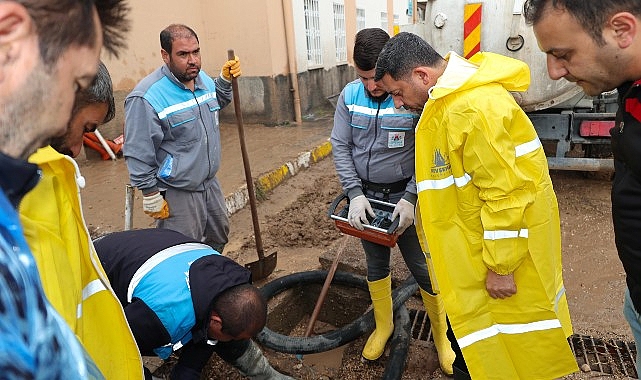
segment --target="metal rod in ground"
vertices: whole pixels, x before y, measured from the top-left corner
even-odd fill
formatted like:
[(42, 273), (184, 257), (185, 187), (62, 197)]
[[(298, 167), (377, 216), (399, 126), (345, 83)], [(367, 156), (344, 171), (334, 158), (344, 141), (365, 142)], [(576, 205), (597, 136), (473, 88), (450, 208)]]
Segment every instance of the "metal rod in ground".
[[(349, 235), (343, 235), (341, 243), (338, 249), (335, 257), (330, 268), (326, 277), (318, 299), (316, 303), (308, 324), (304, 337), (308, 337), (311, 336), (312, 331), (321, 309), (336, 271), (338, 264), (340, 255), (341, 255), (345, 248)], [(296, 357), (299, 361), (303, 359), (303, 354), (297, 354)]]
[(339, 262), (339, 258), (345, 248), (347, 241), (349, 235), (343, 235), (341, 243), (338, 249), (335, 257), (329, 270), (326, 278), (311, 316), (304, 336), (309, 337), (313, 330), (314, 325), (319, 314), (327, 294), (337, 268)]
[(125, 231), (133, 229), (133, 217), (134, 191), (134, 187), (127, 183), (126, 187), (125, 210), (125, 214), (124, 229)]

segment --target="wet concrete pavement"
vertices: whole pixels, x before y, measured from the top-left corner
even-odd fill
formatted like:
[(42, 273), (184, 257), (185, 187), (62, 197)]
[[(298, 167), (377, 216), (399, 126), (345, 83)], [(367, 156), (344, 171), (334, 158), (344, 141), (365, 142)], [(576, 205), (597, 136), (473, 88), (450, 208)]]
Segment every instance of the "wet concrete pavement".
[[(310, 121), (304, 121), (301, 125), (293, 124), (272, 127), (256, 124), (243, 124), (244, 137), (251, 175), (258, 188), (257, 193), (269, 190), (307, 166), (331, 154), (329, 138), (333, 124), (333, 116), (326, 116)], [(99, 227), (104, 229), (117, 230), (124, 228), (126, 185), (130, 182), (124, 158), (119, 158), (115, 161), (102, 161), (96, 152), (85, 148), (77, 160), (87, 185), (82, 191), (82, 198), (88, 201), (91, 197), (91, 207), (113, 210), (113, 216), (103, 221)], [(233, 213), (248, 203), (246, 180), (238, 128), (236, 123), (223, 123), (221, 127), (222, 158), (218, 176), (225, 194), (229, 212)], [(141, 194), (136, 191), (133, 209), (133, 224), (135, 228), (149, 226), (152, 221), (141, 212)], [(119, 132), (115, 129), (99, 128), (106, 139), (114, 139)]]

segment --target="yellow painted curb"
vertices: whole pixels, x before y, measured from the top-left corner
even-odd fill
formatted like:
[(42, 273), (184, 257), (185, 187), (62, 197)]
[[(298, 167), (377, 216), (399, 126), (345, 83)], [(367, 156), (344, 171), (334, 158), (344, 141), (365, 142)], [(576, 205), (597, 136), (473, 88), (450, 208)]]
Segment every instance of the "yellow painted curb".
[(258, 189), (263, 192), (267, 192), (271, 190), (277, 186), (282, 182), (289, 176), (290, 170), (286, 164), (268, 173), (262, 175), (257, 179), (255, 184)]
[(332, 149), (331, 143), (328, 141), (312, 150), (311, 153), (313, 161), (313, 162), (317, 162), (322, 159), (329, 155), (331, 153)]
[[(254, 184), (257, 198), (266, 193), (272, 190), (288, 178), (296, 175), (301, 168), (307, 168), (311, 164), (316, 163), (328, 156), (332, 150), (331, 143), (328, 141), (318, 146), (310, 151), (301, 153), (294, 162), (288, 162), (273, 170), (260, 176), (256, 179)], [(230, 215), (243, 208), (248, 203), (248, 194), (246, 184), (233, 193), (228, 195), (225, 200), (228, 212)]]

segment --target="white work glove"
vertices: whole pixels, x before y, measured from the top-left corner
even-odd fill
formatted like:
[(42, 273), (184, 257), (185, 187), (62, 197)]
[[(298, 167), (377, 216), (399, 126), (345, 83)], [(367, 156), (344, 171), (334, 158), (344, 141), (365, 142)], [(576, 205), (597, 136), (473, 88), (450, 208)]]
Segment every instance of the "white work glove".
[(148, 195), (143, 195), (143, 209), (146, 214), (156, 219), (165, 219), (169, 217), (169, 209), (168, 205), (163, 196), (158, 192), (147, 194)]
[(363, 224), (369, 224), (367, 217), (367, 213), (373, 218), (376, 216), (367, 198), (363, 195), (359, 195), (350, 200), (349, 206), (348, 217), (349, 224), (359, 230), (364, 230)]
[(399, 219), (399, 224), (393, 233), (400, 235), (410, 226), (414, 223), (415, 215), (415, 206), (410, 202), (402, 198), (401, 198), (394, 208), (392, 215), (392, 222), (398, 215)]

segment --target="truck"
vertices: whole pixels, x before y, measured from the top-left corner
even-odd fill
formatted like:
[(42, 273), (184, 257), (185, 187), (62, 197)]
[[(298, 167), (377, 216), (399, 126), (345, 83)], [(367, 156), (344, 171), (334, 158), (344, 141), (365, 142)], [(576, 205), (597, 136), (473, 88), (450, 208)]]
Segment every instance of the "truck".
[(531, 26), (527, 25), (522, 14), (524, 0), (418, 0), (409, 0), (408, 15), (412, 17), (414, 23), (399, 26), (395, 31), (407, 31), (421, 36), (443, 56), (451, 50), (464, 57), (470, 57), (478, 51), (489, 51), (522, 60), (530, 66), (531, 84), (526, 92), (513, 94), (517, 102), (529, 116), (545, 149), (550, 169), (593, 172), (613, 170), (609, 130), (614, 126), (617, 107), (616, 90), (593, 97), (586, 95), (580, 87), (564, 79), (555, 81), (548, 77), (546, 56), (539, 48)]

